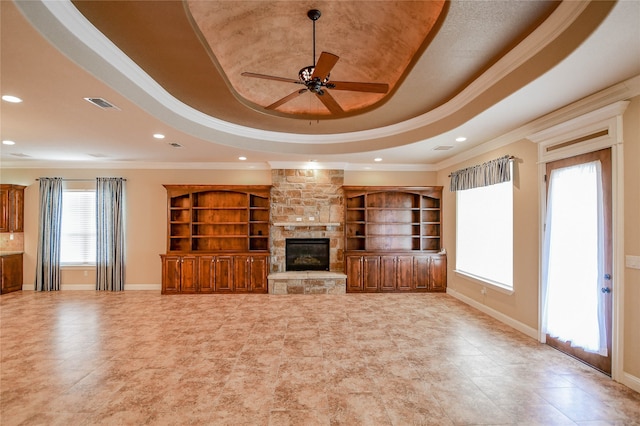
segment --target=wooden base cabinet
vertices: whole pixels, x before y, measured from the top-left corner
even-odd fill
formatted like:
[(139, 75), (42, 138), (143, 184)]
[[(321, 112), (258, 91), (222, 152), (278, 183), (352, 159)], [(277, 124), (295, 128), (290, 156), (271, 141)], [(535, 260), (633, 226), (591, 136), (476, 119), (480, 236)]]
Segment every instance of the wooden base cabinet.
[(161, 255), (163, 275), (162, 280), (162, 294), (195, 293), (225, 293), (238, 292), (267, 293), (267, 287), (268, 255), (258, 255), (254, 254), (244, 255), (233, 255), (218, 254), (214, 255)]
[(413, 274), (413, 257), (409, 255), (404, 255), (400, 256), (381, 256), (381, 268), (380, 273), (381, 277), (380, 288), (383, 291), (408, 291), (412, 290)]
[(442, 292), (446, 291), (446, 276), (447, 272), (446, 259), (446, 255), (435, 255), (431, 256), (418, 256), (414, 257), (413, 268), (413, 284), (412, 286), (415, 291), (421, 291)]
[(346, 258), (347, 280), (347, 292), (377, 292), (380, 288), (380, 256), (347, 255)]
[(346, 255), (347, 287), (347, 292), (446, 292), (446, 256), (437, 254), (433, 255), (403, 255)]
[(0, 292), (1, 294), (22, 290), (23, 278), (23, 253), (16, 253), (14, 254), (7, 254), (0, 256)]
[(235, 292), (244, 292), (267, 293), (267, 282), (266, 278), (268, 270), (268, 266), (267, 257), (261, 257), (249, 255), (235, 256), (234, 261)]

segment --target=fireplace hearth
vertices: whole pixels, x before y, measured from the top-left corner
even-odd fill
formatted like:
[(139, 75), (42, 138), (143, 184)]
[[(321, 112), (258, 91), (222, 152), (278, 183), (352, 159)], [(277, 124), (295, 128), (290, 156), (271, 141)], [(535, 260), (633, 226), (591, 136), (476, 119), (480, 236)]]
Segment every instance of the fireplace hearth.
[(285, 241), (285, 265), (286, 271), (329, 271), (330, 267), (330, 238), (287, 238)]

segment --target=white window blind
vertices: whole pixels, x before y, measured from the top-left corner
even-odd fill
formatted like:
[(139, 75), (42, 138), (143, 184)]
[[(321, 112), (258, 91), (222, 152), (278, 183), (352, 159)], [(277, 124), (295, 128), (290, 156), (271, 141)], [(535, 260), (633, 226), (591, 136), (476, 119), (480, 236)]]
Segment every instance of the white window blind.
[(508, 289), (513, 289), (513, 185), (511, 181), (507, 182), (465, 190), (457, 191), (456, 254), (456, 272)]
[(95, 190), (64, 190), (63, 195), (62, 222), (61, 231), (61, 265), (95, 265), (96, 261), (96, 203)]

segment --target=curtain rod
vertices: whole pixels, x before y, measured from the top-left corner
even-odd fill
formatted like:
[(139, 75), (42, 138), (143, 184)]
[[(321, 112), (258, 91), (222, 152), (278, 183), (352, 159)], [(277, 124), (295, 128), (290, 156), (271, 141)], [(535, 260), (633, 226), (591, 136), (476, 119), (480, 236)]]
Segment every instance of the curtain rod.
[[(512, 155), (510, 155), (509, 157), (508, 155), (508, 160), (511, 161), (513, 161), (517, 159), (518, 158)], [(451, 177), (451, 174), (449, 174), (448, 177)], [(473, 167), (475, 166), (471, 166), (468, 168)]]
[[(62, 181), (66, 181), (81, 182), (92, 182), (96, 180), (95, 178), (93, 179), (64, 179), (63, 177)], [(37, 178), (34, 180), (38, 181), (41, 179)], [(125, 181), (127, 181), (127, 179), (122, 179)]]

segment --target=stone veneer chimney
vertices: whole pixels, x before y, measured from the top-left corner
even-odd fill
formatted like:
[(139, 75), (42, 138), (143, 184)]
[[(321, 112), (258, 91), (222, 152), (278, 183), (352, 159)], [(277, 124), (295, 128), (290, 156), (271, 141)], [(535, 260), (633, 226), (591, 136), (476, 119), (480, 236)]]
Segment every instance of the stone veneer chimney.
[[(344, 272), (344, 249), (344, 196), (342, 187), (344, 182), (344, 170), (311, 170), (289, 169), (274, 169), (272, 173), (271, 210), (271, 228), (270, 232), (271, 244), (271, 273), (285, 272), (285, 238), (330, 238), (330, 270), (336, 272)], [(304, 226), (287, 227), (274, 226), (274, 223), (300, 223)], [(323, 223), (340, 223), (340, 226), (327, 228)], [(314, 220), (310, 221), (311, 216)]]

